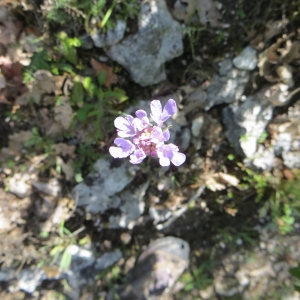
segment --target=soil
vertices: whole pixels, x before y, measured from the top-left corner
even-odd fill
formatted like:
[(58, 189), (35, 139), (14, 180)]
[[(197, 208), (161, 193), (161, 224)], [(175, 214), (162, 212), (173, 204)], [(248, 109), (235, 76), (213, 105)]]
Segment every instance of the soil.
[[(125, 229), (114, 230), (104, 229), (99, 231), (97, 221), (105, 222), (109, 215), (115, 214), (112, 210), (101, 216), (86, 217), (81, 209), (77, 209), (65, 223), (66, 228), (73, 232), (84, 227), (77, 237), (78, 240), (88, 235), (101, 253), (119, 247), (124, 252), (124, 260), (120, 264), (121, 272), (114, 284), (122, 283), (127, 275), (125, 271), (126, 261), (132, 256), (136, 257), (151, 241), (164, 236), (172, 236), (179, 237), (187, 241), (191, 248), (190, 271), (203, 262), (213, 261), (216, 269), (220, 268), (227, 257), (241, 250), (251, 253), (258, 246), (260, 234), (257, 230), (258, 226), (264, 227), (269, 223), (268, 219), (262, 220), (259, 216), (259, 211), (269, 197), (269, 191), (266, 191), (261, 201), (255, 201), (258, 192), (253, 188), (244, 191), (233, 187), (227, 190), (214, 192), (206, 189), (192, 207), (167, 228), (161, 231), (157, 230), (152, 221), (147, 218), (152, 193), (157, 193), (158, 176), (154, 171), (149, 174), (141, 172), (140, 179), (147, 177), (151, 183), (146, 199), (145, 220), (131, 230)], [(125, 90), (132, 105), (138, 100), (167, 95), (175, 91), (179, 86), (186, 85), (197, 86), (206, 84), (218, 70), (217, 61), (229, 55), (235, 55), (246, 46), (259, 34), (264, 31), (268, 21), (281, 19), (283, 15), (291, 21), (281, 34), (296, 34), (296, 29), (300, 27), (299, 15), (293, 16), (299, 5), (296, 1), (281, 1), (277, 0), (265, 1), (240, 1), (222, 0), (222, 23), (231, 25), (228, 29), (214, 29), (208, 26), (191, 39), (187, 35), (184, 40), (185, 50), (183, 55), (165, 64), (169, 80), (156, 86), (143, 88), (131, 81), (127, 72), (123, 68), (119, 74), (119, 87)], [(20, 222), (8, 232), (1, 234), (1, 267), (15, 267), (21, 269), (35, 264), (43, 259), (43, 254), (36, 250), (53, 241), (52, 237), (41, 239), (40, 234), (40, 224), (48, 219), (48, 212), (44, 202), (36, 191), (28, 198), (22, 200), (11, 194), (4, 191), (5, 181), (9, 175), (6, 170), (0, 168), (2, 181), (0, 187), (0, 205), (8, 216), (17, 212), (24, 223)], [(240, 178), (245, 174), (235, 163), (226, 158), (235, 151), (223, 135), (220, 151), (209, 157), (211, 145), (209, 140), (203, 139), (203, 146), (198, 154), (204, 160), (208, 158), (211, 164), (204, 167), (217, 172), (226, 167), (228, 173)], [(179, 182), (179, 187), (174, 187), (175, 194), (185, 200), (175, 200), (182, 204), (186, 203), (198, 187), (202, 185), (201, 174), (204, 170), (184, 170), (183, 174), (172, 167), (167, 174), (176, 177)], [(26, 124), (6, 122), (7, 113), (13, 109), (13, 105), (0, 103), (0, 148), (7, 147), (10, 135), (39, 121), (30, 119)], [(102, 278), (95, 282), (95, 287), (87, 287), (85, 293), (93, 293), (94, 299), (98, 299), (97, 294), (109, 290), (111, 283)], [(0, 289), (2, 299), (31, 299), (31, 295), (25, 295), (20, 292), (14, 292), (12, 298), (6, 290), (9, 284), (3, 283)], [(43, 283), (39, 290), (42, 296), (48, 290), (62, 290), (62, 283), (49, 280)], [(60, 176), (59, 181), (63, 188), (62, 197), (69, 197), (75, 182), (69, 182)], [(205, 113), (217, 120), (223, 129), (221, 111), (224, 105), (214, 107)], [(159, 192), (164, 206), (174, 207), (169, 191)], [(79, 54), (86, 63), (99, 52), (81, 50)], [(232, 238), (225, 248), (220, 247), (220, 242), (225, 241), (221, 233), (225, 229)], [(124, 245), (120, 236), (125, 232), (131, 235), (130, 243)], [(44, 179), (53, 175), (53, 171), (40, 170), (39, 176)], [(245, 233), (249, 242), (245, 241), (241, 246), (234, 242)], [(275, 109), (275, 116), (287, 112), (287, 107)], [(32, 14), (27, 21), (27, 15), (22, 15), (22, 21), (32, 23)], [(214, 268), (207, 271), (208, 278), (213, 278)], [(299, 236), (299, 229), (292, 232), (287, 236)], [(196, 151), (190, 148), (186, 156), (192, 156)], [(268, 46), (276, 40), (278, 35), (267, 42)], [(134, 21), (130, 27), (132, 31), (137, 30)], [(249, 86), (247, 91), (250, 95), (254, 88)], [(173, 299), (183, 299), (180, 293)], [(230, 209), (235, 209), (236, 213), (229, 214)], [(118, 106), (120, 111), (127, 104)], [(54, 198), (54, 206), (58, 203), (58, 199)], [(139, 179), (132, 184), (139, 185)], [(228, 198), (228, 192), (234, 196)], [(203, 208), (202, 200), (207, 204)], [(226, 299), (220, 295), (217, 299)], [(87, 175), (88, 169), (82, 172)], [(238, 161), (243, 161), (237, 156)]]

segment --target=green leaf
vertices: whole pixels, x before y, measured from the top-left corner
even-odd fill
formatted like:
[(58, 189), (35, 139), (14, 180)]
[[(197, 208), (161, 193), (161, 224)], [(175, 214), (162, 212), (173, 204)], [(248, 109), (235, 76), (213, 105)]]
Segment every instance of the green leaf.
[(48, 238), (49, 236), (49, 232), (43, 231), (41, 233), (40, 231), (40, 236), (43, 238)]
[(297, 266), (299, 267), (292, 268), (289, 270), (290, 274), (295, 277), (299, 279), (300, 279), (300, 265)]
[(294, 285), (295, 291), (300, 292), (300, 286)]
[(72, 257), (72, 256), (69, 251), (69, 247), (67, 247), (64, 252), (61, 259), (60, 264), (60, 269), (63, 271), (67, 271), (67, 270), (69, 267), (71, 263)]
[(78, 121), (85, 122), (87, 117), (87, 112), (88, 112), (85, 106), (84, 107), (78, 110), (77, 113), (77, 118), (80, 120)]
[(61, 44), (63, 53), (67, 60), (74, 65), (77, 65), (77, 61), (78, 61), (77, 57), (77, 53), (75, 47), (81, 43), (79, 39), (79, 43), (77, 38), (73, 39), (68, 38), (66, 34), (63, 31), (59, 36), (61, 40)]
[(287, 216), (283, 216), (281, 219), (287, 224), (289, 225), (293, 225), (295, 221), (294, 217)]
[(191, 283), (186, 284), (184, 288), (185, 291), (189, 291), (193, 289), (194, 285), (193, 282), (189, 282)]
[(109, 99), (113, 99), (118, 100), (118, 103), (121, 103), (127, 100), (129, 98), (126, 95), (125, 91), (119, 88), (114, 88), (114, 90), (109, 90), (104, 93), (104, 98)]
[(50, 256), (56, 256), (63, 251), (63, 247), (62, 245), (58, 245), (53, 248), (52, 249), (50, 252)]
[(85, 77), (83, 81), (83, 85), (84, 89), (88, 92), (89, 97), (93, 98), (96, 93), (97, 91), (96, 85), (93, 82), (91, 77)]
[(73, 103), (79, 107), (82, 107), (84, 103), (84, 92), (82, 83), (79, 80), (78, 82), (75, 78), (72, 94), (71, 99), (72, 103)]
[(104, 85), (106, 78), (106, 72), (103, 70), (102, 69), (98, 77), (98, 82), (100, 86)]
[(60, 63), (58, 64), (57, 65), (57, 66), (59, 69), (60, 70), (63, 72), (69, 73), (70, 74), (74, 74), (73, 68), (72, 65), (71, 65), (67, 63)]
[(193, 279), (193, 278), (190, 272), (186, 272), (180, 277), (180, 281), (184, 283), (188, 283), (194, 280)]
[(81, 173), (77, 173), (75, 176), (75, 181), (78, 183), (82, 182), (83, 180), (82, 174)]
[(116, 3), (116, 1), (114, 1), (110, 8), (107, 11), (102, 21), (100, 26), (102, 27), (100, 28), (103, 28), (107, 22), (111, 15), (113, 11), (114, 7)]
[(101, 103), (104, 98), (104, 93), (101, 87), (98, 89), (97, 96), (100, 103)]

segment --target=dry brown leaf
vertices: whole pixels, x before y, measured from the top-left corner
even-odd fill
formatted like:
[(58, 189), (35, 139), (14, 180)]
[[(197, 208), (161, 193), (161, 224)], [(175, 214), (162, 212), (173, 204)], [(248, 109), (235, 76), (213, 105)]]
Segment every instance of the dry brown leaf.
[(30, 83), (27, 87), (29, 88), (29, 90), (18, 97), (17, 96), (16, 103), (20, 105), (25, 105), (29, 104), (30, 100), (33, 99), (35, 103), (40, 104), (42, 93), (42, 91), (38, 89), (35, 85), (30, 85)]
[(286, 44), (286, 51), (285, 49), (282, 53), (282, 59), (283, 63), (290, 63), (294, 60), (300, 59), (300, 43), (292, 43), (289, 39)]
[(60, 143), (53, 145), (52, 148), (55, 152), (55, 155), (60, 156), (65, 156), (69, 155), (69, 157), (74, 158), (76, 156), (74, 152), (76, 147), (73, 145), (68, 145), (64, 143)]
[[(17, 98), (17, 103), (20, 105), (27, 105), (32, 98), (36, 104), (40, 104), (41, 99), (44, 94), (51, 94), (60, 95), (62, 91), (61, 89), (65, 78), (64, 76), (53, 76), (49, 71), (43, 70), (38, 70), (34, 75), (35, 81), (32, 83), (27, 85), (28, 91), (23, 94)], [(47, 102), (43, 105), (47, 105)]]
[(0, 8), (0, 21), (2, 25), (1, 27), (0, 25), (0, 40), (3, 45), (6, 45), (12, 43), (16, 41), (22, 27), (23, 27), (21, 22), (17, 20), (14, 19), (13, 15), (6, 7), (2, 6)]
[(31, 131), (21, 131), (18, 133), (14, 133), (14, 134), (9, 136), (9, 154), (12, 155), (19, 155), (23, 154), (21, 152), (24, 146), (24, 143), (30, 139), (32, 135)]
[(101, 72), (101, 71), (105, 71), (105, 81), (104, 85), (109, 88), (112, 84), (116, 84), (118, 80), (117, 74), (113, 73), (113, 68), (92, 58), (90, 61), (91, 64), (94, 71), (94, 74), (97, 78)]
[(56, 197), (60, 194), (61, 190), (61, 187), (57, 179), (55, 178), (51, 178), (48, 182), (44, 182), (33, 180), (31, 180), (31, 185), (37, 189), (39, 191), (45, 194), (50, 195), (54, 197)]
[(234, 217), (238, 211), (236, 208), (231, 208), (229, 207), (225, 208), (227, 207), (224, 208), (226, 212), (227, 213)]
[(69, 127), (71, 123), (72, 119), (72, 110), (68, 97), (64, 96), (60, 98), (60, 102), (59, 106), (58, 104), (54, 107), (55, 117), (54, 117), (56, 121), (62, 125), (65, 130), (67, 130)]
[(6, 80), (4, 76), (2, 75), (4, 74), (0, 74), (0, 90), (6, 87)]
[(213, 177), (219, 182), (223, 182), (221, 183), (227, 184), (231, 186), (237, 187), (239, 183), (239, 180), (234, 176), (220, 172), (213, 175)]
[(66, 177), (66, 180), (69, 181), (73, 179), (74, 175), (74, 169), (72, 164), (73, 162), (69, 160), (66, 164), (60, 156), (57, 156), (56, 159), (56, 164), (60, 165), (62, 170), (64, 173)]
[(219, 27), (223, 24), (220, 24), (221, 16), (218, 10), (214, 1), (210, 0), (176, 0), (174, 4), (172, 11), (173, 16), (178, 20), (188, 22), (195, 13), (197, 11), (199, 14), (200, 22), (206, 26), (208, 22), (212, 27)]
[(218, 191), (226, 189), (226, 186), (223, 184), (217, 182), (213, 177), (210, 177), (205, 180), (205, 182), (206, 186), (212, 191)]
[(56, 86), (52, 75), (51, 72), (44, 70), (37, 70), (39, 71), (35, 72), (34, 77), (36, 81), (36, 87), (42, 91), (43, 92), (50, 93), (48, 94), (55, 92), (56, 88)]
[(203, 24), (207, 24), (208, 22), (211, 27), (219, 27), (223, 25), (220, 21), (222, 18), (216, 6), (216, 2), (215, 2), (211, 0), (197, 0), (197, 9), (199, 13), (200, 21)]
[(56, 279), (60, 277), (61, 273), (61, 268), (60, 270), (59, 266), (47, 266), (45, 265), (41, 267), (41, 271), (42, 269), (46, 274), (47, 278), (52, 279)]
[(293, 172), (292, 174), (291, 170), (287, 169), (284, 169), (283, 172), (284, 176), (289, 180), (294, 180), (294, 177), (295, 179)]

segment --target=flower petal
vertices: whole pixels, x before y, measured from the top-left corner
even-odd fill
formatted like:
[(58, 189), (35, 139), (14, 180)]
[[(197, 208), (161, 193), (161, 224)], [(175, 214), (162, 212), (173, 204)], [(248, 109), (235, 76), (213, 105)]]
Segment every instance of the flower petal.
[(170, 164), (170, 159), (165, 157), (160, 157), (159, 162), (161, 166), (169, 166)]
[(153, 137), (152, 141), (155, 143), (161, 142), (164, 141), (164, 136), (161, 128), (157, 126), (154, 126), (152, 132), (152, 137)]
[(178, 152), (173, 152), (173, 156), (171, 160), (171, 161), (175, 166), (179, 166), (185, 162), (186, 158), (185, 154)]
[(160, 117), (161, 119), (162, 109), (161, 102), (158, 100), (154, 100), (150, 102), (151, 113), (151, 117), (155, 123), (156, 122), (161, 128), (160, 122), (161, 124)]
[(173, 99), (169, 99), (164, 107), (161, 117), (161, 122), (164, 122), (172, 116), (172, 115), (176, 113), (177, 109), (177, 107), (176, 103)]
[(125, 118), (120, 116), (116, 118), (114, 122), (115, 127), (119, 129), (120, 130), (124, 131), (128, 130), (128, 128), (130, 125), (129, 121)]
[(170, 138), (170, 134), (169, 129), (166, 129), (163, 133), (163, 135), (164, 141), (168, 141)]
[(141, 120), (144, 122), (147, 122), (145, 123), (149, 124), (149, 119), (148, 119), (146, 111), (142, 110), (137, 110), (136, 112), (136, 116)]
[(133, 154), (130, 157), (130, 163), (134, 164), (138, 164), (142, 162), (146, 156), (146, 155), (143, 150), (139, 149), (135, 150)]
[(142, 131), (143, 130), (145, 126), (143, 125), (143, 121), (137, 118), (134, 118), (133, 122), (132, 120), (132, 125), (134, 128), (140, 130), (138, 131)]
[[(120, 148), (117, 148), (122, 150), (116, 150), (117, 147), (111, 147), (110, 146), (110, 154), (114, 157), (116, 157), (116, 156), (113, 155), (118, 155), (117, 157), (121, 158), (127, 157), (128, 156), (136, 149), (134, 144), (127, 140), (122, 138), (116, 138), (114, 141), (114, 143)], [(111, 149), (112, 148), (112, 151)]]
[(118, 147), (111, 146), (109, 149), (109, 153), (115, 158), (119, 158), (122, 157), (122, 149)]
[(121, 137), (130, 137), (135, 135), (136, 133), (136, 129), (132, 124), (132, 123), (134, 119), (132, 116), (129, 115), (125, 117), (117, 117), (114, 122), (115, 127), (118, 129), (118, 135)]
[(165, 146), (169, 146), (167, 147), (171, 149), (169, 150), (175, 151), (179, 151), (179, 150), (178, 146), (175, 145), (171, 143)]

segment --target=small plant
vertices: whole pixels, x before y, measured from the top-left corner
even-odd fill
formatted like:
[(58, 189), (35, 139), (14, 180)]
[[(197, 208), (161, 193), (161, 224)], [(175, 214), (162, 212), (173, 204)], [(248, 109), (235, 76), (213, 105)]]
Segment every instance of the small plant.
[(299, 182), (300, 176), (299, 172), (293, 172), (295, 178), (287, 180), (285, 179), (272, 177), (270, 174), (259, 174), (245, 167), (239, 162), (238, 165), (247, 175), (243, 176), (243, 182), (240, 186), (245, 189), (254, 189), (256, 193), (256, 201), (258, 202), (264, 200), (266, 201), (260, 210), (260, 217), (263, 217), (269, 213), (271, 214), (273, 227), (276, 227), (281, 234), (287, 234), (293, 230), (293, 225), (295, 221), (295, 217), (300, 217), (300, 206), (299, 202), (300, 188)]
[(179, 280), (183, 283), (185, 283), (184, 289), (185, 291), (189, 291), (193, 289), (194, 288), (201, 290), (205, 289), (206, 288), (213, 283), (213, 279), (209, 277), (208, 272), (213, 269), (213, 263), (209, 262), (210, 263), (204, 263), (190, 272), (186, 272), (181, 276)]
[[(299, 280), (300, 280), (300, 263), (297, 267), (293, 268), (291, 268), (289, 272), (290, 272), (291, 275)], [(300, 282), (298, 282), (298, 285), (294, 285), (295, 291), (300, 292), (300, 285), (299, 287)]]
[[(71, 249), (74, 245), (78, 245), (75, 236), (82, 230), (80, 229), (73, 233), (68, 230), (64, 225), (64, 221), (60, 225), (58, 232), (60, 238), (56, 240), (56, 244), (51, 246), (49, 244), (41, 250), (49, 250), (49, 247), (53, 247), (52, 248), (49, 253), (50, 257), (52, 257), (51, 262), (50, 260), (50, 265), (56, 265), (59, 258), (59, 267), (61, 271), (67, 271), (71, 263), (72, 259)], [(88, 239), (85, 237), (78, 242), (79, 245), (82, 245), (88, 242)], [(48, 232), (41, 232), (41, 237), (46, 238), (49, 236)], [(43, 260), (39, 265), (40, 266), (46, 263)]]
[(81, 40), (75, 37), (76, 38), (69, 38), (66, 33), (62, 32), (59, 35), (59, 37), (62, 49), (62, 52), (67, 60), (72, 64), (75, 66), (78, 64), (78, 60), (77, 53), (75, 48), (81, 46)]
[(39, 131), (37, 127), (33, 127), (31, 133), (32, 131), (32, 135), (31, 138), (27, 141), (25, 142), (25, 146), (28, 147), (33, 147), (35, 151), (42, 149), (44, 150), (44, 152), (47, 156), (51, 154), (53, 151), (51, 148), (53, 144), (53, 140), (49, 137), (40, 135)]
[(159, 158), (159, 162), (161, 166), (169, 166), (171, 161), (175, 166), (179, 166), (184, 163), (186, 158), (185, 154), (179, 152), (179, 148), (173, 144), (166, 144), (164, 143), (170, 139), (170, 134), (168, 126), (166, 128), (162, 129), (163, 124), (177, 111), (177, 107), (176, 103), (173, 99), (169, 99), (163, 109), (159, 100), (153, 100), (150, 104), (152, 120), (157, 124), (153, 126), (149, 121), (147, 114), (144, 110), (136, 110), (136, 118), (134, 118), (130, 115), (123, 117), (117, 117), (114, 122), (119, 138), (114, 139), (114, 142), (118, 147), (113, 146), (109, 148), (110, 154), (115, 158), (124, 158), (130, 156), (130, 162), (133, 164), (140, 164), (147, 156)]

